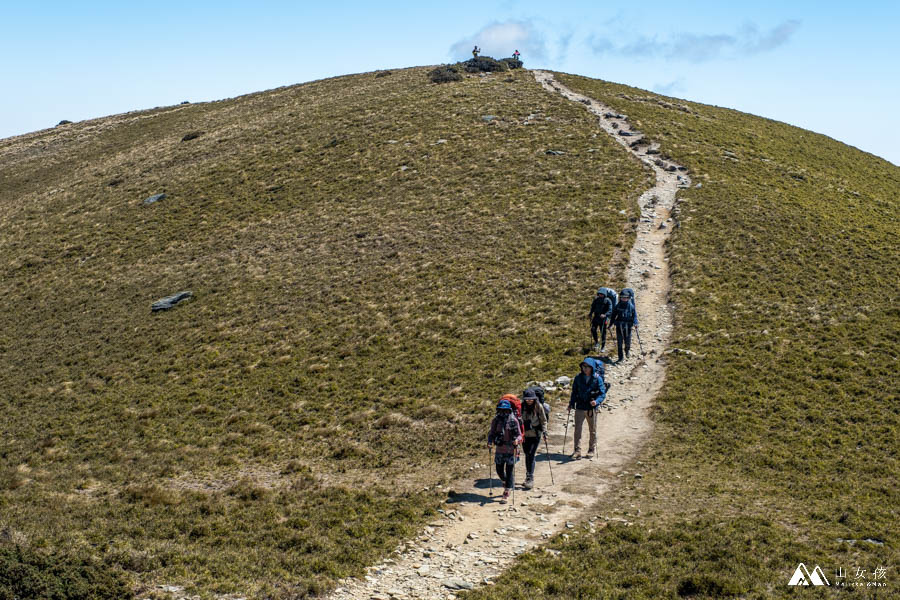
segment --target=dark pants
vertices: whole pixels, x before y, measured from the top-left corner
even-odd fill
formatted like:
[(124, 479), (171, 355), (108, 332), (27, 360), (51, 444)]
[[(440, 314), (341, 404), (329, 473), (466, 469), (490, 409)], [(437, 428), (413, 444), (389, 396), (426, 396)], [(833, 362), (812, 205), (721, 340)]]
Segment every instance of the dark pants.
[(495, 464), (497, 473), (503, 482), (505, 489), (513, 489), (515, 482), (514, 471), (515, 463), (508, 463), (504, 462)]
[(535, 457), (540, 444), (540, 433), (535, 437), (525, 437), (523, 443), (523, 448), (525, 455), (526, 473), (526, 477), (530, 478), (533, 476), (535, 464)]
[(602, 342), (601, 345), (605, 346), (607, 331), (607, 323), (606, 319), (601, 319), (592, 321), (591, 326), (591, 334), (595, 345), (598, 341), (598, 327), (599, 329)]
[(630, 353), (631, 343), (631, 338), (633, 325), (630, 323), (616, 323), (617, 346), (618, 356), (618, 360), (623, 360), (623, 343), (624, 345), (624, 353)]

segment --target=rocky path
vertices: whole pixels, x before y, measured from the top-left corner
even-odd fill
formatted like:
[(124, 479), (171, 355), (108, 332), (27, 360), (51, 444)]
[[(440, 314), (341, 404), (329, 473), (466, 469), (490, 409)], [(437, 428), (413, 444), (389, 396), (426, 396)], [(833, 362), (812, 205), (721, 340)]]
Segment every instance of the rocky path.
[[(488, 584), (511, 563), (515, 556), (536, 546), (552, 536), (580, 525), (586, 508), (602, 495), (617, 477), (640, 477), (639, 467), (632, 473), (624, 471), (650, 430), (649, 405), (661, 387), (665, 376), (663, 357), (672, 329), (672, 306), (668, 303), (669, 271), (663, 244), (671, 229), (670, 214), (678, 187), (686, 187), (691, 183), (680, 166), (658, 161), (655, 145), (640, 144), (641, 134), (632, 129), (626, 117), (557, 83), (550, 72), (534, 71), (536, 81), (549, 91), (584, 104), (598, 118), (601, 127), (654, 171), (657, 183), (640, 197), (641, 221), (627, 270), (627, 284), (635, 289), (644, 354), (640, 350), (635, 337), (630, 359), (607, 368), (607, 379), (614, 384), (598, 422), (598, 450), (594, 459), (572, 461), (562, 453), (568, 390), (563, 389), (549, 393), (552, 409), (549, 458), (541, 451), (535, 474), (535, 490), (516, 490), (515, 504), (498, 504), (498, 478), (494, 477), (494, 497), (490, 497), (487, 459), (472, 466), (470, 477), (455, 484), (440, 517), (427, 526), (417, 538), (409, 540), (396, 549), (392, 557), (369, 569), (364, 579), (343, 580), (331, 597), (335, 599), (375, 599), (452, 598), (457, 590)], [(603, 519), (593, 518), (583, 525), (592, 528), (601, 526)], [(524, 480), (524, 462), (517, 467), (517, 482)], [(572, 433), (570, 425), (566, 451), (572, 451)], [(548, 459), (552, 465), (555, 484), (551, 484)]]

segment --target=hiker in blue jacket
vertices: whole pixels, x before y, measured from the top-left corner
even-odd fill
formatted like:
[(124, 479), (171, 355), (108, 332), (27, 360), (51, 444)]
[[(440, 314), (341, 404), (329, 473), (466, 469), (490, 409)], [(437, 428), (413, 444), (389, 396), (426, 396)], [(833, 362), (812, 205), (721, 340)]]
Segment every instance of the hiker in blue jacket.
[(591, 305), (588, 317), (590, 321), (591, 334), (593, 341), (595, 347), (598, 343), (598, 327), (600, 330), (601, 340), (599, 349), (603, 350), (606, 341), (607, 327), (613, 311), (613, 304), (601, 287)]
[(638, 326), (638, 321), (634, 301), (634, 295), (630, 287), (622, 290), (619, 296), (619, 301), (613, 309), (611, 321), (616, 326), (618, 362), (623, 361), (623, 344), (624, 346), (624, 357), (628, 359), (631, 346), (632, 329)]
[(514, 473), (517, 450), (522, 441), (522, 432), (521, 425), (513, 410), (512, 404), (508, 400), (502, 399), (497, 406), (497, 412), (492, 422), (488, 436), (488, 448), (496, 444), (496, 450), (494, 454), (494, 459), (496, 470), (504, 484), (504, 491), (500, 502), (505, 504), (509, 498), (510, 490), (515, 486)]
[(602, 371), (596, 359), (589, 357), (583, 360), (580, 365), (582, 371), (573, 379), (569, 406), (569, 410), (575, 409), (574, 451), (572, 455), (573, 460), (581, 458), (580, 443), (584, 423), (587, 419), (589, 431), (589, 446), (586, 458), (592, 459), (596, 450), (596, 432), (598, 407), (605, 400), (606, 388), (601, 375)]

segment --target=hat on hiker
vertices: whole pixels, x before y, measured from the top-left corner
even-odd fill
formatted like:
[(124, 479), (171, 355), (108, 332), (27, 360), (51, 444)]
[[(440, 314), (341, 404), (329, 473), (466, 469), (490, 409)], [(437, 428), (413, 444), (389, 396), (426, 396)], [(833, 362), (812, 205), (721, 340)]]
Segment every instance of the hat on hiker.
[(529, 389), (524, 392), (523, 399), (527, 401), (528, 400), (537, 400), (538, 397), (536, 392), (532, 389)]
[(507, 400), (502, 400), (498, 403), (497, 408), (499, 410), (512, 410), (512, 406), (510, 402)]

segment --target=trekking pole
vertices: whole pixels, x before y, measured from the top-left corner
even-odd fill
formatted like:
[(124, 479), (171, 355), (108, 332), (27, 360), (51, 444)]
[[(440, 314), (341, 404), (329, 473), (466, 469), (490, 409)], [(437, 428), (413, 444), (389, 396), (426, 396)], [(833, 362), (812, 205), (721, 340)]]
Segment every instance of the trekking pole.
[(511, 506), (515, 506), (515, 473), (516, 467), (519, 457), (519, 448), (517, 443), (515, 449), (515, 453), (513, 466), (512, 483), (513, 483), (512, 488), (512, 502)]
[(642, 355), (644, 353), (638, 327), (635, 327), (635, 332), (637, 335), (638, 340)]
[(571, 414), (571, 408), (568, 410), (566, 423), (564, 437), (564, 442), (562, 450), (562, 454), (565, 454), (565, 445), (567, 437), (567, 432), (569, 423), (569, 419)]
[(552, 473), (552, 467), (551, 462), (549, 456), (549, 446), (546, 435), (544, 438), (548, 467), (550, 471), (551, 479), (551, 485), (555, 484)]
[(489, 495), (491, 498), (493, 494), (493, 476), (492, 465), (493, 461), (492, 456), (492, 448), (489, 444), (488, 448), (489, 452), (489, 461), (488, 465), (489, 473), (489, 484), (490, 488)]

